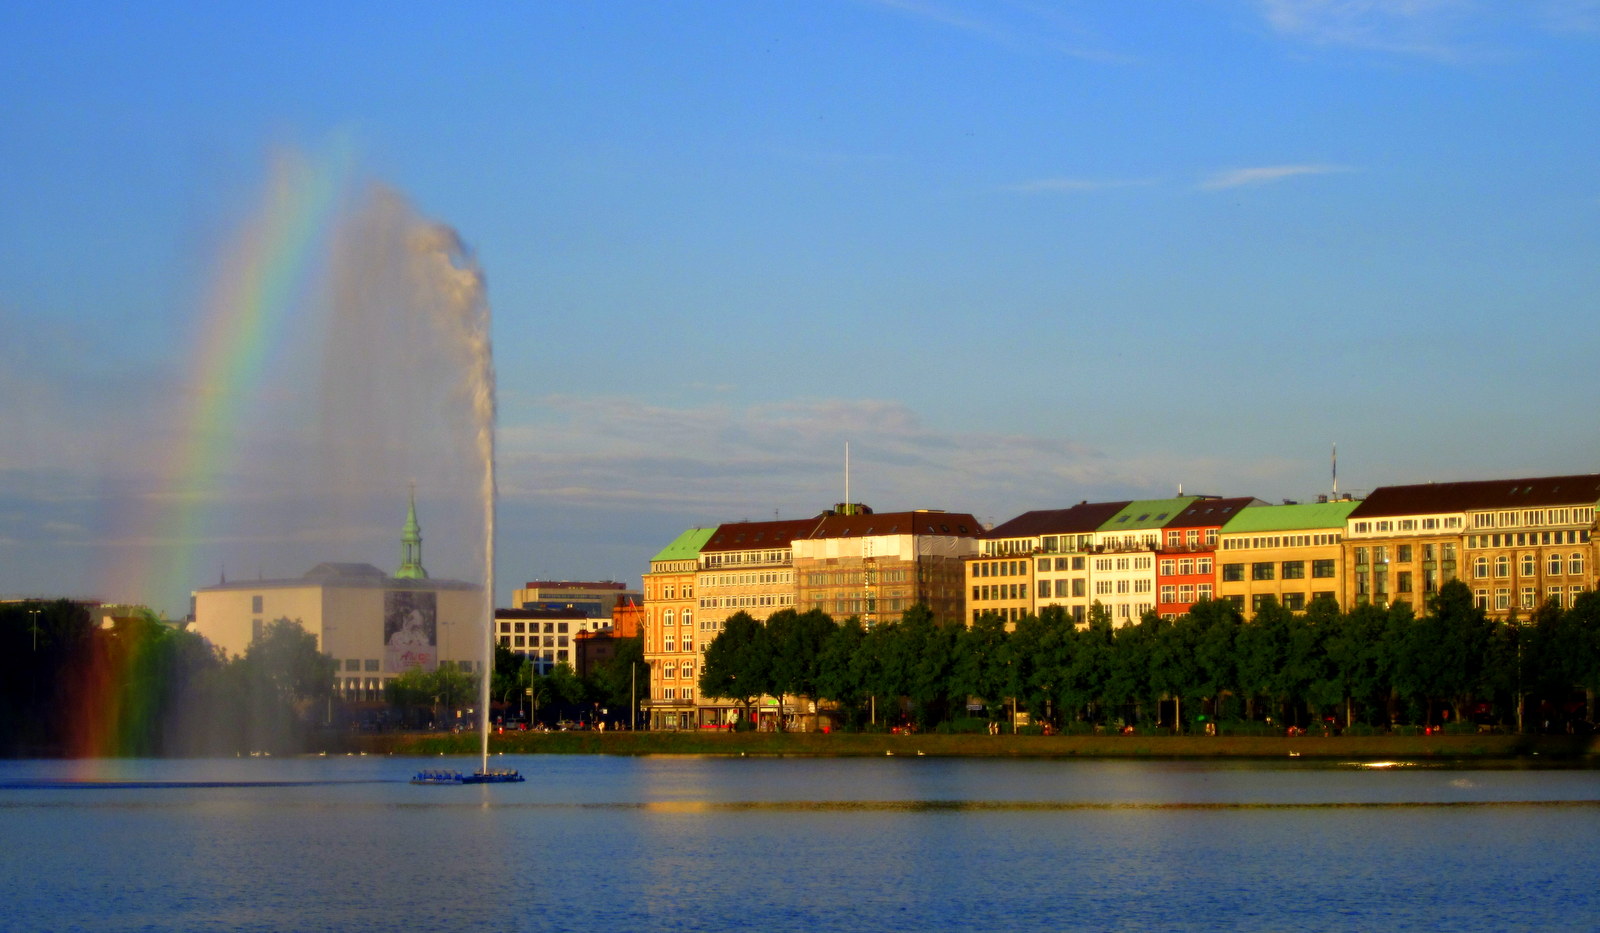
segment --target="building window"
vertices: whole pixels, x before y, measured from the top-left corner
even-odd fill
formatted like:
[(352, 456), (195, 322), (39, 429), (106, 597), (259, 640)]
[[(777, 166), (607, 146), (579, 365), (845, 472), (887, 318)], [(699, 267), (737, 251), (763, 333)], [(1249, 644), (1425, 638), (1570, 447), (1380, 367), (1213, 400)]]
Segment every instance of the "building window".
[(363, 669), (367, 672), (376, 672), (381, 670), (380, 659), (365, 659), (363, 663)]
[(1238, 582), (1244, 580), (1244, 563), (1224, 563), (1222, 566), (1222, 580), (1225, 582)]
[(1275, 579), (1275, 564), (1271, 562), (1257, 562), (1252, 565), (1252, 579), (1260, 581)]
[(1485, 610), (1489, 608), (1488, 590), (1485, 588), (1479, 588), (1474, 591), (1474, 603), (1477, 608)]
[(1570, 555), (1568, 567), (1569, 574), (1574, 575), (1582, 575), (1584, 572), (1584, 555), (1580, 552), (1575, 552)]
[(1509, 555), (1501, 554), (1495, 560), (1495, 576), (1499, 578), (1509, 577), (1511, 572), (1511, 559)]
[(1495, 609), (1499, 611), (1504, 611), (1510, 609), (1510, 588), (1500, 587), (1495, 590)]
[(1489, 577), (1489, 560), (1487, 556), (1480, 556), (1474, 559), (1474, 570), (1473, 574), (1475, 578), (1481, 579)]
[(1536, 606), (1536, 588), (1533, 586), (1523, 586), (1521, 592), (1521, 608), (1524, 610), (1533, 610)]
[(1408, 544), (1397, 545), (1397, 561), (1403, 563), (1408, 563), (1412, 561), (1412, 546)]
[(1521, 562), (1521, 576), (1531, 576), (1535, 575), (1537, 571), (1536, 562), (1536, 556), (1532, 553), (1527, 553), (1522, 555)]
[(1408, 571), (1398, 571), (1396, 578), (1396, 591), (1399, 593), (1412, 593), (1412, 572)]
[(1286, 580), (1293, 579), (1305, 579), (1305, 561), (1285, 561), (1282, 565), (1282, 578)]
[(1283, 604), (1285, 608), (1291, 611), (1298, 612), (1304, 611), (1306, 603), (1305, 593), (1285, 593), (1283, 596)]
[(1551, 575), (1561, 575), (1563, 568), (1562, 556), (1558, 553), (1550, 553), (1548, 560), (1548, 573)]
[(1332, 578), (1336, 576), (1335, 567), (1336, 561), (1333, 559), (1312, 560), (1312, 574), (1313, 578)]

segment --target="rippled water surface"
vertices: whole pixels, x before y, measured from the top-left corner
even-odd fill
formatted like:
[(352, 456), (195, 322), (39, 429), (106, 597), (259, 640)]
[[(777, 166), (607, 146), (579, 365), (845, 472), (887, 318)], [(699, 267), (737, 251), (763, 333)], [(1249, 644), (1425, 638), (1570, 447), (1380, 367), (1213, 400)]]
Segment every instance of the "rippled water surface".
[(495, 759), (529, 776), (523, 785), (413, 787), (410, 774), (441, 759), (349, 758), (0, 763), (0, 910), (5, 930), (628, 930), (1445, 929), (1592, 929), (1600, 926), (1600, 772), (1588, 770), (1453, 769), (1398, 762), (1389, 767), (1310, 763), (1023, 761), (899, 757), (876, 759), (540, 757)]

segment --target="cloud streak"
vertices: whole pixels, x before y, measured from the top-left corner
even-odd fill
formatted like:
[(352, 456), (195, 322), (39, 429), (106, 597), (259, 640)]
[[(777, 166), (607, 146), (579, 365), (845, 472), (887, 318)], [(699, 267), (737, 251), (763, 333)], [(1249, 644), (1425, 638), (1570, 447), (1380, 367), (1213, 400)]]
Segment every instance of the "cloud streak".
[(1219, 190), (1272, 183), (1299, 176), (1331, 174), (1353, 171), (1350, 167), (1324, 164), (1300, 164), (1253, 167), (1229, 170), (1216, 173), (1202, 180), (1199, 186), (1202, 190)]
[(545, 416), (535, 423), (501, 429), (502, 493), (509, 498), (546, 499), (598, 507), (625, 505), (649, 510), (702, 511), (710, 522), (776, 507), (809, 514), (842, 496), (844, 444), (851, 442), (853, 493), (884, 509), (992, 507), (991, 499), (1012, 497), (1001, 489), (1034, 486), (1061, 487), (1114, 481), (1115, 467), (1099, 452), (1069, 439), (994, 433), (964, 433), (932, 429), (908, 406), (891, 400), (799, 399), (737, 407), (667, 408), (615, 397), (550, 396), (538, 402)]
[(1280, 35), (1316, 45), (1350, 47), (1364, 50), (1445, 59), (1457, 58), (1469, 51), (1458, 35), (1464, 21), (1470, 17), (1474, 8), (1464, 0), (1260, 0), (1258, 5), (1267, 24)]

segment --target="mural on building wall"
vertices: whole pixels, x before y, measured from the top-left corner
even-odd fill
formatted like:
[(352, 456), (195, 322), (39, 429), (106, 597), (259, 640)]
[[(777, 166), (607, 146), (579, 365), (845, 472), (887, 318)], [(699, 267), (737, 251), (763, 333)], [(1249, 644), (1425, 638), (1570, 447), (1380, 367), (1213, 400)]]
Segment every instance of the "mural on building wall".
[(384, 630), (385, 642), (385, 670), (392, 673), (418, 669), (431, 672), (436, 669), (438, 660), (437, 623), (437, 593), (400, 590), (385, 592)]

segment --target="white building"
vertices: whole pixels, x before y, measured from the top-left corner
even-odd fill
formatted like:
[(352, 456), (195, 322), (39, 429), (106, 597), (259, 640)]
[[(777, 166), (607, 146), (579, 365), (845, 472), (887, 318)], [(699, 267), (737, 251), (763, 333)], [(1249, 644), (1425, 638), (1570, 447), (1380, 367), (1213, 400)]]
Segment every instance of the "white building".
[(243, 654), (273, 620), (293, 620), (317, 638), (318, 648), (336, 661), (338, 690), (349, 699), (375, 700), (381, 698), (384, 682), (409, 669), (434, 670), (444, 661), (470, 672), (484, 671), (485, 609), (481, 586), (456, 580), (429, 579), (421, 563), (421, 538), (412, 501), (403, 536), (403, 564), (393, 577), (367, 563), (322, 563), (300, 578), (223, 583), (193, 591), (194, 630), (231, 656)]

